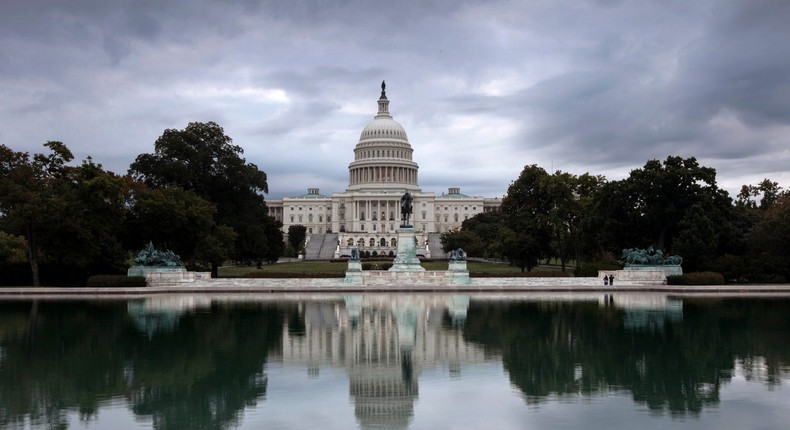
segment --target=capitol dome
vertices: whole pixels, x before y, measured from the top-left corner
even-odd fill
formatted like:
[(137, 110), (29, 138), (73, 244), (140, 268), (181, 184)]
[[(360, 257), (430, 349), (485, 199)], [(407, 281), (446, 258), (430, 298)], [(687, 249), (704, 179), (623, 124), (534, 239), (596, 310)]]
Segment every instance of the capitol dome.
[(389, 113), (389, 101), (386, 96), (385, 84), (383, 81), (381, 95), (378, 101), (378, 111), (374, 118), (365, 126), (360, 135), (359, 141), (354, 150), (355, 156), (353, 162), (349, 164), (349, 185), (348, 190), (384, 190), (391, 189), (419, 191), (417, 179), (418, 164), (412, 160), (413, 149), (410, 144), (405, 130)]
[(360, 142), (369, 139), (375, 139), (396, 138), (408, 142), (408, 138), (404, 128), (387, 113), (386, 115), (377, 115), (363, 130), (360, 136)]

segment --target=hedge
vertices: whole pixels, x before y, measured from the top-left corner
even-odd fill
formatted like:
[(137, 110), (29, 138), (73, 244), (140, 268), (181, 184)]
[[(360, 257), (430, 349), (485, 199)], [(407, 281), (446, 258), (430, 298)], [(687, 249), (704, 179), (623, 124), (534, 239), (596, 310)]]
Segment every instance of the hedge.
[(393, 264), (389, 262), (374, 263), (372, 262), (365, 262), (361, 264), (362, 270), (388, 270)]
[(720, 273), (716, 272), (693, 272), (680, 275), (673, 275), (667, 276), (667, 285), (723, 285), (725, 282), (724, 276)]
[(304, 272), (300, 273), (294, 272), (265, 272), (258, 271), (254, 272), (250, 272), (240, 277), (241, 278), (341, 278), (345, 277), (345, 273), (327, 272), (309, 272), (311, 273)]
[(122, 288), (135, 287), (146, 287), (146, 278), (142, 276), (111, 275), (95, 275), (88, 278), (86, 282), (86, 287), (118, 287)]
[(489, 272), (470, 272), (470, 277), (483, 278), (514, 278), (523, 277), (527, 278), (542, 277), (549, 277), (553, 278), (564, 277), (574, 277), (573, 273), (563, 273), (559, 271), (533, 271), (529, 272), (499, 272), (495, 273)]

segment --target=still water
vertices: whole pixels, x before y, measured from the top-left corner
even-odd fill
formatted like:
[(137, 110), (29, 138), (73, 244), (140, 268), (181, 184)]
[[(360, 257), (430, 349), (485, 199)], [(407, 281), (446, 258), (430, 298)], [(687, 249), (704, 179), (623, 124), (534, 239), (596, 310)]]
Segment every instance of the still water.
[(105, 429), (307, 429), (401, 428), (428, 429), (496, 428), (501, 429), (786, 429), (790, 424), (790, 297), (682, 297), (654, 294), (388, 295), (155, 296), (125, 300), (0, 300), (0, 428)]

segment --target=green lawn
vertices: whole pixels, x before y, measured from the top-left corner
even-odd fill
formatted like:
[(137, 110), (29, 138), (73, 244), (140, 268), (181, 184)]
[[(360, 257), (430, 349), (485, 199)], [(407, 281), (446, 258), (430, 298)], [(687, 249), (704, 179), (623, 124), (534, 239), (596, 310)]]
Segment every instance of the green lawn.
[[(317, 274), (324, 273), (345, 273), (348, 264), (344, 262), (312, 261), (296, 261), (264, 265), (260, 270), (253, 266), (224, 266), (219, 268), (219, 277), (239, 277), (254, 272), (290, 273), (307, 274), (313, 273)], [(501, 274), (506, 273), (521, 273), (520, 268), (506, 264), (472, 261), (467, 261), (467, 267), (470, 272), (479, 273)], [(431, 262), (423, 262), (421, 266), (428, 270), (448, 270), (448, 261), (433, 261)], [(559, 266), (540, 266), (533, 270), (542, 271), (560, 271)], [(567, 270), (572, 273), (572, 266)]]

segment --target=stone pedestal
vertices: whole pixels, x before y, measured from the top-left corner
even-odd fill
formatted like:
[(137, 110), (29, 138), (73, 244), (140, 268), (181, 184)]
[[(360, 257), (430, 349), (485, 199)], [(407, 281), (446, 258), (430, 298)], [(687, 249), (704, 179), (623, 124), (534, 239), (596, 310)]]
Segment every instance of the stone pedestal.
[(397, 254), (392, 266), (388, 271), (397, 272), (421, 272), (426, 270), (421, 265), (416, 253), (415, 232), (413, 227), (400, 227), (397, 232)]
[(185, 273), (186, 271), (185, 267), (177, 266), (173, 267), (169, 266), (131, 266), (127, 271), (127, 276), (141, 276), (146, 277), (150, 273), (166, 273), (170, 274), (177, 273)]
[(451, 285), (465, 285), (471, 282), (468, 271), (467, 267), (466, 260), (451, 260), (448, 266), (448, 270), (447, 274)]
[(676, 275), (682, 275), (682, 270), (681, 266), (626, 266), (623, 270), (611, 271), (599, 271), (598, 278), (602, 280), (604, 275), (614, 275), (614, 287), (616, 287), (620, 282), (624, 284), (649, 285), (666, 285), (667, 280), (667, 276)]
[(344, 280), (346, 284), (360, 285), (364, 283), (363, 274), (360, 260), (348, 260), (348, 266)]

